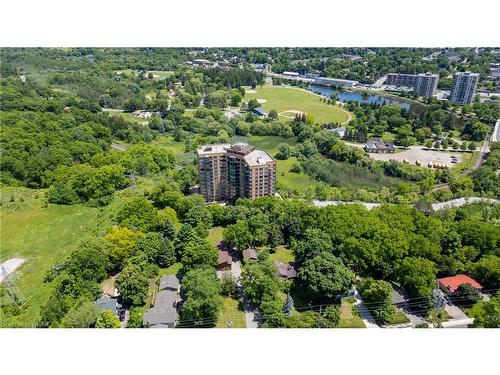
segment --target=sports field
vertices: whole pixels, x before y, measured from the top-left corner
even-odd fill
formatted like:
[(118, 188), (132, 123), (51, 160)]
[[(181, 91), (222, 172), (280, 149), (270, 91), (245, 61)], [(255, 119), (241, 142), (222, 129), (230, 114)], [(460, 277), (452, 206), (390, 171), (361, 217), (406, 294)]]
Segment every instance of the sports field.
[(289, 87), (273, 86), (263, 86), (247, 92), (244, 99), (256, 98), (254, 99), (260, 99), (261, 104), (265, 110), (269, 111), (273, 109), (277, 111), (282, 119), (287, 119), (294, 118), (296, 112), (304, 112), (312, 114), (316, 122), (321, 123), (344, 123), (350, 119), (350, 113), (336, 105), (330, 105), (322, 102), (320, 97), (303, 89)]

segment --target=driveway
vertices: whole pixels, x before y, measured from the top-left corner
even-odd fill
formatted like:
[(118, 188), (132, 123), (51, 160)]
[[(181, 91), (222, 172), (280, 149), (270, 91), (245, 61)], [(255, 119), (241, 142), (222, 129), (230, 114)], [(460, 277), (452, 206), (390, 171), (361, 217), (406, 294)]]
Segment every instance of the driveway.
[(396, 307), (400, 308), (410, 321), (412, 327), (422, 323), (426, 323), (425, 319), (418, 315), (414, 314), (410, 307), (408, 305), (410, 298), (404, 289), (396, 287), (393, 287), (393, 292), (391, 296), (392, 300)]
[(231, 265), (231, 274), (235, 279), (237, 283), (237, 290), (241, 297), (241, 300), (245, 316), (246, 328), (258, 328), (258, 322), (257, 318), (258, 310), (246, 297), (243, 292), (243, 288), (240, 281), (241, 273), (241, 262), (238, 257), (232, 254), (233, 261)]
[(367, 329), (368, 328), (380, 328), (377, 324), (370, 311), (364, 306), (360, 295), (356, 288), (354, 288), (354, 297), (355, 301), (354, 305), (356, 306), (359, 312), (360, 316), (364, 323)]

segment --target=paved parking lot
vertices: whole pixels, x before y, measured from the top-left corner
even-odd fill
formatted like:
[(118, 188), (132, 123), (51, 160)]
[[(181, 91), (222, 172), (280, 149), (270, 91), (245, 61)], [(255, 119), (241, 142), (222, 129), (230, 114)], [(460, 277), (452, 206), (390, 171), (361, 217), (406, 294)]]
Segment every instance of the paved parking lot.
[[(405, 159), (409, 161), (409, 163), (414, 165), (417, 160), (421, 161), (421, 165), (427, 167), (428, 163), (430, 162), (447, 163), (451, 167), (462, 161), (463, 157), (463, 153), (459, 152), (454, 152), (436, 151), (420, 148), (413, 147), (406, 150), (392, 154), (383, 154), (369, 153), (370, 157), (377, 160), (396, 160), (401, 162)], [(452, 156), (456, 156), (457, 163), (452, 163)]]

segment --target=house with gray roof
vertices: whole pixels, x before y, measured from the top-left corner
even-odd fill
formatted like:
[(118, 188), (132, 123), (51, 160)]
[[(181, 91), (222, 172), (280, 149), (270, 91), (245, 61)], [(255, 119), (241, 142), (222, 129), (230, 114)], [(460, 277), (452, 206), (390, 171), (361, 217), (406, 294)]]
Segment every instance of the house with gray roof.
[(118, 303), (116, 298), (103, 297), (98, 299), (93, 303), (102, 311), (110, 311), (115, 315), (117, 315), (118, 307)]
[(179, 291), (180, 283), (178, 277), (174, 275), (169, 276), (164, 276), (160, 281), (159, 291), (155, 294), (155, 300), (153, 308), (148, 309), (144, 314), (143, 319), (143, 324), (145, 327), (156, 328), (166, 328), (173, 327), (176, 325), (178, 318), (177, 305), (179, 301)]

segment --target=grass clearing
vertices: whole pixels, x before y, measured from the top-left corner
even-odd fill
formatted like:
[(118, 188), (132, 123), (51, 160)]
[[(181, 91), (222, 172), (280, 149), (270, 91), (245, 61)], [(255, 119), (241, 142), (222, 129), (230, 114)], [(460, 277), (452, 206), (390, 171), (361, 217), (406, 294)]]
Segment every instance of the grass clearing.
[(135, 117), (129, 112), (125, 112), (122, 110), (117, 109), (103, 108), (103, 111), (106, 112), (110, 113), (111, 115), (115, 115), (123, 117), (125, 120), (137, 123), (148, 122), (148, 120), (143, 118)]
[(246, 328), (246, 324), (245, 315), (241, 303), (237, 300), (228, 297), (224, 297), (223, 302), (223, 306), (216, 325), (216, 328)]
[(409, 318), (407, 317), (401, 309), (396, 308), (395, 311), (388, 319), (385, 323), (385, 325), (397, 325), (406, 324), (410, 322)]
[(350, 298), (341, 298), (341, 304), (340, 308), (341, 318), (339, 328), (366, 328), (364, 323), (360, 317), (358, 312), (356, 308)]
[(263, 99), (266, 101), (261, 105), (268, 111), (274, 108), (278, 113), (289, 112), (281, 117), (284, 119), (289, 119), (291, 115), (292, 111), (299, 111), (309, 113), (313, 115), (316, 122), (321, 123), (342, 123), (350, 119), (347, 111), (334, 105), (329, 105), (321, 101), (318, 96), (305, 90), (291, 87), (271, 86), (263, 86), (255, 89), (255, 92), (246, 92), (245, 99), (255, 98), (256, 99)]
[(22, 188), (9, 188), (5, 187), (0, 189), (0, 198), (2, 202), (2, 207), (0, 215), (1, 227), (0, 239), (1, 243), (1, 261), (17, 256), (26, 258), (25, 262), (16, 272), (19, 277), (16, 282), (17, 287), (27, 303), (26, 308), (17, 316), (4, 316), (0, 311), (0, 321), (3, 326), (33, 326), (39, 316), (40, 306), (44, 304), (51, 292), (52, 284), (42, 282), (45, 275), (53, 265), (61, 261), (83, 240), (104, 230), (109, 222), (106, 212), (106, 208), (93, 208), (80, 205), (63, 206), (50, 204), (44, 208), (44, 196), (45, 191)]
[(216, 245), (218, 241), (222, 240), (223, 236), (223, 232), (224, 228), (222, 227), (212, 227), (211, 229), (210, 227), (209, 233), (207, 239), (211, 244)]
[(182, 164), (186, 164), (192, 162), (195, 157), (195, 152), (185, 152), (185, 144), (182, 142), (178, 142), (174, 140), (171, 136), (161, 136), (150, 144), (161, 149), (172, 152), (176, 158), (177, 162)]
[(285, 263), (290, 263), (295, 261), (294, 255), (293, 254), (290, 250), (285, 248), (285, 247), (281, 245), (277, 247), (277, 251), (273, 254), (270, 254), (269, 259), (272, 261), (277, 261)]
[(161, 80), (165, 79), (173, 75), (174, 75), (174, 71), (147, 71), (147, 74), (151, 73), (153, 74), (153, 78)]
[(160, 278), (164, 276), (170, 276), (177, 275), (181, 269), (182, 267), (182, 263), (178, 262), (170, 266), (169, 267), (160, 269), (159, 275), (159, 279)]

